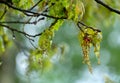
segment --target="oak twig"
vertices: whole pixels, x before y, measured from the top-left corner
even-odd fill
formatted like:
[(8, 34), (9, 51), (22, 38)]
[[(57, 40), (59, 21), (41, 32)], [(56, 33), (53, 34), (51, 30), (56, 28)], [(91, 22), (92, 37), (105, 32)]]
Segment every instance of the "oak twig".
[(29, 10), (22, 9), (15, 7), (12, 5), (11, 5), (8, 3), (4, 1), (0, 1), (0, 3), (4, 4), (13, 9), (24, 13), (25, 15), (29, 16), (33, 16), (37, 17), (41, 15), (42, 16), (49, 17), (47, 18), (60, 19), (66, 19), (68, 17), (57, 17), (45, 14), (31, 11)]
[(40, 20), (44, 20), (44, 17), (40, 18), (39, 19), (32, 22), (26, 21), (6, 21), (0, 22), (1, 24), (6, 23), (8, 23), (11, 24), (9, 23), (13, 24), (11, 23), (15, 24), (13, 23), (18, 24), (37, 24)]
[(7, 11), (6, 7), (5, 6), (3, 14), (1, 15), (0, 20), (3, 18)]
[(2, 26), (12, 31), (13, 32), (17, 32), (23, 34), (25, 36), (32, 37), (36, 37), (41, 35), (43, 33), (34, 34), (36, 35), (31, 35), (25, 32), (12, 28), (10, 26), (2, 24), (0, 24), (0, 26)]
[(78, 24), (79, 29), (83, 32), (84, 32), (82, 29), (81, 25), (84, 26), (86, 27), (84, 28), (89, 28), (95, 31), (100, 32), (102, 31), (100, 30), (87, 25), (82, 22), (78, 21), (77, 26)]
[(114, 12), (118, 14), (120, 14), (120, 11), (109, 6), (100, 0), (95, 0), (97, 3), (103, 6), (112, 12)]
[(36, 4), (29, 9), (30, 10), (34, 9), (42, 0), (39, 0)]

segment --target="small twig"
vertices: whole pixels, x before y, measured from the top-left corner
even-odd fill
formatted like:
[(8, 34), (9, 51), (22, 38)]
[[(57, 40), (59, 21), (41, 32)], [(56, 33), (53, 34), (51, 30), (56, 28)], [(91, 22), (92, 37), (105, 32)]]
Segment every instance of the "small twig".
[(41, 13), (40, 15), (50, 18), (57, 19), (66, 19), (68, 18), (64, 16), (62, 17), (57, 17), (45, 14)]
[(52, 4), (45, 8), (42, 12), (47, 12), (49, 8), (50, 8), (56, 4), (54, 3), (52, 3)]
[(32, 37), (25, 36), (26, 38), (34, 42), (34, 39), (30, 38)]
[(84, 32), (82, 29), (82, 28), (79, 24), (78, 22), (77, 24), (78, 28), (83, 32)]
[(51, 24), (49, 28), (49, 29), (54, 25), (57, 23), (58, 19), (55, 19), (53, 23), (51, 23)]
[(0, 20), (3, 18), (7, 11), (6, 7), (5, 6), (3, 14), (1, 15)]
[(30, 44), (36, 49), (38, 49), (33, 43), (29, 38), (29, 40)]
[(39, 36), (43, 33), (34, 34), (36, 35), (31, 35), (25, 32), (17, 30), (18, 29), (11, 28), (11, 27), (6, 25), (0, 24), (0, 26), (2, 26), (12, 31), (13, 32), (17, 32), (23, 34), (24, 36), (35, 37)]
[(42, 0), (39, 0), (34, 6), (29, 9), (30, 10), (34, 9)]
[[(42, 35), (42, 33), (34, 34), (36, 35), (31, 35), (25, 32), (12, 28), (10, 26), (2, 24), (0, 24), (0, 26), (2, 26), (12, 31), (13, 32), (17, 32), (23, 34), (25, 36), (32, 37), (36, 37)], [(54, 25), (57, 21), (59, 19), (56, 19), (50, 26), (50, 27)]]
[(84, 32), (79, 24), (82, 24), (80, 25), (87, 27), (85, 28), (89, 28), (95, 31), (100, 32), (101, 32), (101, 30), (93, 28), (93, 27), (87, 25), (82, 22), (79, 21), (77, 24), (81, 31)]
[(24, 13), (26, 14), (24, 15), (37, 17), (41, 15), (42, 16), (54, 19), (67, 19), (67, 16), (58, 17), (50, 15), (49, 15), (42, 13), (32, 12), (33, 14)]
[(34, 45), (32, 42), (34, 42), (34, 39), (30, 38), (32, 37), (25, 36), (29, 41), (32, 46), (36, 49), (39, 49), (35, 46)]
[(35, 24), (36, 22), (37, 21), (32, 22), (28, 22), (16, 21), (2, 21), (4, 22), (0, 22), (1, 24), (6, 23), (10, 23), (13, 24), (11, 23), (16, 24)]
[(49, 18), (58, 19), (67, 19), (67, 17), (57, 17), (45, 14), (41, 13), (34, 12), (29, 10), (21, 9), (13, 6), (4, 1), (0, 1), (0, 3), (4, 4), (13, 9), (24, 13), (25, 15), (30, 16), (41, 16), (39, 15), (44, 16)]
[(15, 10), (17, 10), (24, 13), (24, 12), (28, 13), (37, 14), (37, 13), (27, 10), (18, 8), (13, 6), (14, 5), (11, 5), (5, 1), (0, 1), (0, 3), (4, 4), (11, 8)]
[(44, 17), (40, 18), (39, 19), (32, 22), (26, 21), (25, 22), (19, 21), (6, 21), (0, 22), (1, 24), (5, 23), (9, 23), (20, 24), (35, 24), (41, 20), (44, 20)]
[(118, 14), (120, 14), (120, 11), (109, 6), (100, 0), (95, 0), (97, 3), (103, 6), (109, 10)]

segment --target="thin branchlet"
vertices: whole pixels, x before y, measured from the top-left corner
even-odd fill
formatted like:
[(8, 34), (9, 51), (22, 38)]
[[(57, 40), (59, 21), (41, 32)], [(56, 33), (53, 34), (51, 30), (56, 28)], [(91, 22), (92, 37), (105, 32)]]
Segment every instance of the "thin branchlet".
[(24, 12), (23, 13), (28, 16), (33, 16), (38, 17), (39, 16), (43, 16), (54, 19), (67, 19), (67, 17), (63, 16), (65, 17), (57, 17), (45, 14), (31, 11), (32, 10), (27, 10), (19, 8), (16, 7), (4, 1), (0, 1), (0, 3), (4, 4), (11, 8), (20, 12)]
[(101, 1), (103, 0), (95, 0), (97, 3), (103, 6), (112, 12), (116, 13), (120, 15), (120, 10), (115, 9), (111, 7), (103, 2)]
[(39, 19), (32, 22), (26, 21), (4, 21), (0, 22), (0, 24), (6, 24), (4, 23), (9, 24), (36, 24), (40, 21), (46, 19), (43, 17), (41, 18), (39, 18)]
[(85, 28), (89, 28), (95, 31), (100, 32), (101, 32), (101, 30), (93, 28), (94, 27), (89, 26), (84, 23), (80, 21), (79, 20), (77, 24), (81, 31), (84, 32), (81, 27), (81, 26), (85, 26)]
[(24, 35), (25, 36), (32, 37), (36, 37), (41, 35), (43, 33), (34, 34), (36, 35), (31, 35), (23, 31), (18, 30), (11, 27), (7, 25), (1, 24), (0, 25), (1, 26), (2, 26), (12, 31), (13, 32), (17, 32)]
[(0, 20), (4, 17), (7, 11), (7, 10), (5, 6), (3, 14), (1, 15)]
[(38, 4), (43, 0), (39, 0), (36, 4), (29, 9), (30, 10), (34, 9), (37, 5), (38, 7)]
[[(16, 32), (22, 34), (30, 40), (34, 41), (33, 40), (33, 39), (30, 38), (32, 37), (36, 37), (42, 35), (42, 33), (38, 33), (38, 34), (31, 35), (23, 31), (18, 30), (7, 25), (3, 24), (0, 23), (0, 27), (1, 26), (8, 29), (12, 31), (12, 32), (15, 37), (14, 32)], [(49, 27), (50, 28), (57, 23), (58, 19), (57, 18), (54, 22), (53, 21)], [(44, 31), (43, 30), (43, 32), (44, 32)]]

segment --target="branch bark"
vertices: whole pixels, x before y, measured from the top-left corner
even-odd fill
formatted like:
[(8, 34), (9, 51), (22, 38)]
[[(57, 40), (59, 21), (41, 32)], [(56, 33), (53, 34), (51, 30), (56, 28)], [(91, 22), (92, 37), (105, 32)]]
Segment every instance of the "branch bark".
[(36, 35), (31, 35), (27, 33), (13, 28), (7, 25), (1, 24), (0, 25), (1, 26), (2, 26), (12, 31), (13, 32), (17, 32), (23, 34), (25, 36), (32, 37), (36, 37), (41, 35), (43, 33), (34, 34)]
[(115, 9), (106, 4), (100, 0), (95, 0), (97, 3), (103, 6), (112, 12), (119, 14), (120, 14), (120, 10)]
[(11, 24), (37, 24), (40, 20), (44, 20), (46, 18), (43, 17), (41, 18), (39, 18), (39, 19), (32, 22), (26, 21), (1, 21), (0, 24), (6, 24), (4, 23)]
[(80, 21), (78, 21), (77, 25), (79, 29), (83, 32), (85, 31), (82, 30), (82, 26), (85, 26), (85, 28), (89, 28), (95, 31), (100, 32), (101, 32), (101, 30), (93, 28), (93, 27), (87, 25)]
[(1, 15), (0, 20), (4, 17), (7, 11), (7, 10), (5, 6), (3, 14)]
[(27, 10), (15, 7), (12, 5), (11, 5), (8, 3), (4, 1), (0, 1), (0, 3), (4, 4), (13, 9), (21, 12), (28, 16), (35, 16), (33, 17), (44, 16), (49, 18), (58, 19), (66, 19), (68, 17), (57, 17), (45, 14), (31, 11), (32, 10)]
[(39, 0), (36, 4), (29, 9), (30, 10), (34, 9), (42, 0)]

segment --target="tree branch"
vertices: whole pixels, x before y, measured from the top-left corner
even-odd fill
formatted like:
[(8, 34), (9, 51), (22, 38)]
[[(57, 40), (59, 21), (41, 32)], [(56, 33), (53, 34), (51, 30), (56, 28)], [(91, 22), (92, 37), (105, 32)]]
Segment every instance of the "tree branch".
[(18, 8), (13, 6), (14, 5), (11, 5), (5, 1), (0, 1), (0, 3), (4, 4), (11, 8), (15, 10), (17, 10), (24, 13), (24, 12), (28, 13), (37, 14), (37, 13), (27, 10)]
[(7, 11), (6, 7), (5, 6), (3, 14), (1, 15), (0, 20), (3, 18)]
[[(7, 25), (1, 24), (0, 25), (1, 26), (2, 26), (12, 31), (14, 36), (14, 32), (17, 32), (24, 35), (26, 38), (26, 36), (31, 37), (36, 37), (42, 35), (42, 33), (34, 34), (36, 35), (31, 35), (23, 31), (18, 30), (11, 27)], [(56, 20), (52, 23), (51, 24), (49, 27), (49, 28), (52, 27), (56, 22), (57, 24), (58, 19), (54, 19)], [(28, 39), (30, 39), (29, 37)], [(44, 32), (44, 31), (43, 30), (43, 32)]]
[[(85, 28), (89, 28), (93, 30), (98, 32), (101, 32), (101, 30), (98, 29), (96, 29), (83, 23), (83, 22), (80, 22), (79, 20), (77, 24), (79, 29), (80, 29), (83, 33), (84, 31), (82, 30), (82, 26), (85, 26)], [(81, 25), (82, 25), (82, 26)]]
[(13, 9), (24, 13), (25, 15), (29, 16), (33, 16), (37, 17), (41, 15), (42, 16), (49, 17), (47, 18), (60, 19), (66, 19), (68, 17), (57, 17), (45, 14), (41, 13), (34, 12), (29, 10), (22, 9), (15, 7), (4, 1), (0, 1), (0, 3), (4, 4)]
[(83, 32), (85, 32), (81, 29), (83, 28), (79, 25), (79, 21), (77, 24), (77, 25), (79, 29)]
[(6, 25), (0, 24), (0, 26), (2, 26), (12, 31), (13, 32), (17, 32), (23, 34), (25, 36), (32, 37), (36, 37), (41, 35), (43, 33), (34, 34), (36, 35), (31, 35), (25, 32), (12, 28), (11, 27)]
[(26, 21), (21, 22), (23, 21), (4, 21), (0, 22), (1, 24), (6, 23), (11, 23), (15, 24), (13, 23), (18, 24), (37, 24), (40, 20), (44, 20), (46, 18), (43, 17), (41, 18), (39, 18), (39, 19), (32, 22)]
[(120, 14), (120, 11), (109, 6), (100, 0), (95, 0), (97, 3), (103, 6), (109, 10), (118, 14)]
[(29, 9), (30, 10), (34, 9), (42, 0), (39, 0), (36, 4)]

